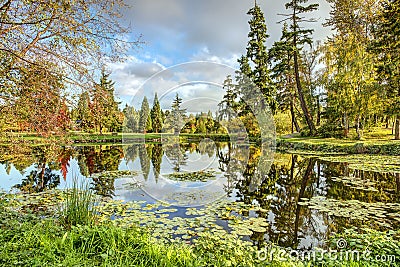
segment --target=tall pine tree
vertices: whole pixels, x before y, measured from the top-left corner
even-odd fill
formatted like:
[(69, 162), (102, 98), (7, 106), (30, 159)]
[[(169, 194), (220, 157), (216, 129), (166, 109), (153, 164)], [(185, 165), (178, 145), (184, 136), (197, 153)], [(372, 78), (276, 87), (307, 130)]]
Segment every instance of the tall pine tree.
[(157, 93), (155, 93), (152, 110), (151, 111), (152, 128), (154, 133), (160, 133), (162, 129), (163, 125), (162, 117), (162, 113), (160, 105), (158, 98)]
[(306, 20), (302, 15), (305, 13), (311, 12), (318, 9), (319, 4), (302, 5), (307, 3), (309, 0), (291, 0), (290, 2), (286, 3), (285, 8), (291, 10), (291, 13), (284, 16), (288, 17), (282, 21), (289, 21), (289, 34), (291, 41), (291, 48), (293, 56), (294, 71), (297, 93), (303, 113), (311, 135), (316, 135), (316, 130), (315, 125), (306, 100), (304, 90), (301, 82), (300, 65), (300, 54), (305, 44), (311, 45), (312, 41), (310, 35), (314, 31), (311, 29), (303, 29), (300, 25), (301, 22), (305, 22)]
[[(151, 121), (149, 104), (146, 96), (145, 96), (142, 102), (140, 113), (139, 122), (138, 128), (139, 126), (139, 132), (144, 133), (148, 131), (150, 125), (149, 125)], [(150, 117), (150, 121), (149, 123), (149, 119)]]
[(92, 92), (92, 96), (91, 109), (93, 118), (96, 126), (101, 134), (104, 127), (108, 128), (110, 130), (115, 130), (119, 129), (122, 125), (123, 117), (119, 111), (118, 106), (119, 102), (115, 101), (114, 94), (114, 82), (109, 78), (110, 74), (105, 72), (105, 70), (103, 67), (101, 74), (100, 83), (95, 85)]
[[(253, 62), (254, 67), (249, 74), (249, 77), (260, 90), (263, 94), (267, 103), (274, 113), (276, 108), (275, 95), (275, 89), (271, 80), (266, 46), (265, 44), (268, 37), (264, 15), (260, 7), (259, 7), (255, 1), (255, 6), (249, 10), (247, 14), (252, 16), (249, 22), (250, 30), (248, 36), (249, 40), (247, 46), (247, 51), (246, 56), (249, 62)], [(240, 62), (244, 60), (239, 60), (239, 63), (244, 64)], [(247, 68), (247, 66), (243, 66), (241, 67)]]
[(78, 124), (80, 129), (84, 131), (87, 130), (91, 129), (93, 126), (91, 113), (90, 106), (90, 97), (88, 92), (82, 92), (79, 96), (77, 107), (74, 111), (74, 118)]
[(292, 122), (292, 133), (295, 127), (297, 132), (300, 132), (300, 127), (297, 121), (295, 110), (296, 98), (296, 88), (294, 76), (293, 51), (291, 40), (291, 36), (288, 30), (287, 24), (285, 23), (282, 29), (282, 35), (279, 41), (275, 41), (269, 52), (269, 59), (273, 64), (272, 73), (271, 77), (275, 83), (277, 90), (277, 100), (280, 111), (290, 110)]
[(219, 114), (218, 119), (221, 120), (226, 117), (229, 122), (230, 122), (232, 118), (235, 114), (237, 104), (236, 102), (237, 96), (238, 98), (237, 93), (235, 89), (235, 85), (233, 83), (231, 75), (228, 75), (226, 79), (223, 84), (223, 89), (227, 90), (226, 91), (222, 101), (218, 104), (219, 108)]
[(171, 106), (171, 111), (169, 117), (169, 124), (172, 128), (174, 132), (175, 135), (179, 134), (181, 129), (185, 124), (185, 117), (186, 109), (181, 109), (182, 100), (177, 93), (175, 98)]

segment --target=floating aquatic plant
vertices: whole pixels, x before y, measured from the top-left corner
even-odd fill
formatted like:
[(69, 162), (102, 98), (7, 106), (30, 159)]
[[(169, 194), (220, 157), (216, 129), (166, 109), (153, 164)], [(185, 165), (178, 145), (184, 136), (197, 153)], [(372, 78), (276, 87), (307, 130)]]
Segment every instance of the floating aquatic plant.
[(126, 177), (137, 176), (138, 174), (138, 172), (129, 170), (120, 170), (118, 171), (105, 171), (100, 173), (96, 173), (91, 175), (91, 178), (106, 179), (114, 179)]
[(363, 179), (356, 177), (351, 177), (344, 176), (340, 177), (333, 177), (330, 179), (336, 182), (340, 182), (352, 189), (367, 191), (375, 192), (379, 192), (380, 191), (373, 186), (377, 184), (377, 183), (368, 179)]
[(203, 171), (191, 172), (176, 172), (171, 174), (163, 175), (166, 177), (171, 180), (177, 181), (181, 181), (202, 182), (207, 182), (207, 181), (216, 179), (216, 176), (217, 172), (213, 170), (201, 170)]
[(360, 170), (377, 172), (396, 173), (400, 173), (400, 157), (396, 156), (372, 155), (347, 155), (343, 156), (322, 156), (318, 158), (322, 160), (332, 162), (347, 163), (349, 164), (349, 168), (354, 169)]
[(308, 200), (304, 199), (297, 204), (307, 206), (311, 209), (319, 210), (321, 212), (326, 212), (329, 216), (344, 217), (354, 220), (365, 221), (369, 221), (384, 228), (392, 228), (396, 223), (400, 221), (400, 203), (385, 203), (381, 202), (369, 203), (363, 202), (356, 200), (345, 200), (347, 201), (326, 198), (322, 197), (314, 197)]

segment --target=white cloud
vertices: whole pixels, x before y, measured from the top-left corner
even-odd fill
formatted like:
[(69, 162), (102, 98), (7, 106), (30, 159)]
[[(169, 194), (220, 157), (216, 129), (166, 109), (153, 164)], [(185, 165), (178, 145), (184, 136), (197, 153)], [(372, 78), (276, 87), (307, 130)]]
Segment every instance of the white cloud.
[[(130, 20), (136, 31), (142, 33), (149, 49), (156, 51), (158, 55), (173, 57), (177, 55), (190, 56), (203, 51), (207, 48), (206, 53), (219, 58), (227, 58), (244, 53), (247, 42), (247, 36), (249, 28), (248, 23), (249, 17), (246, 12), (254, 5), (254, 1), (232, 0), (204, 0), (200, 1), (170, 0), (130, 0), (133, 9), (126, 12), (126, 19)], [(286, 1), (280, 1), (266, 0), (268, 1), (258, 1), (265, 15), (269, 36), (268, 44), (271, 45), (273, 41), (278, 40), (281, 34), (281, 25), (276, 23), (284, 18), (277, 13), (289, 13), (285, 8)], [(322, 23), (328, 18), (330, 7), (326, 1), (314, 0), (309, 3), (320, 3), (319, 11), (312, 12), (310, 16), (315, 18), (319, 21), (306, 26), (315, 29), (314, 38), (323, 39), (331, 30), (322, 27)], [(182, 62), (181, 58), (174, 58), (175, 63)]]
[(107, 68), (112, 72), (110, 77), (115, 83), (115, 92), (121, 99), (125, 103), (129, 103), (131, 98), (137, 94), (140, 88), (147, 79), (153, 75), (165, 69), (163, 65), (154, 60), (151, 62), (146, 62), (137, 58), (131, 55), (125, 62), (115, 63), (108, 63)]
[[(125, 11), (125, 21), (132, 24), (135, 34), (142, 33), (145, 43), (139, 53), (128, 58), (127, 62), (108, 64), (113, 73), (111, 77), (116, 83), (116, 92), (122, 99), (126, 103), (140, 104), (145, 94), (149, 99), (150, 105), (155, 91), (161, 97), (170, 90), (189, 81), (203, 81), (221, 84), (227, 75), (234, 73), (223, 68), (211, 67), (206, 64), (183, 65), (179, 67), (175, 66), (170, 70), (165, 67), (179, 63), (193, 61), (204, 61), (227, 65), (234, 68), (238, 67), (237, 59), (244, 53), (247, 44), (248, 24), (249, 17), (246, 13), (253, 6), (254, 1), (232, 0), (204, 0), (200, 1), (170, 0), (127, 0), (133, 8)], [(276, 1), (258, 1), (265, 15), (269, 36), (267, 47), (280, 38), (282, 26), (276, 23), (283, 18), (276, 13), (288, 13), (284, 6), (286, 1)], [(320, 26), (329, 15), (329, 4), (320, 0), (314, 0), (309, 3), (320, 3), (320, 10), (310, 15), (320, 20), (316, 23), (305, 25), (315, 30), (314, 37), (322, 40), (331, 30)], [(215, 90), (196, 89), (192, 86), (184, 86), (179, 89), (184, 97), (201, 97), (202, 94), (207, 96), (218, 97)], [(149, 78), (158, 73), (156, 78)]]

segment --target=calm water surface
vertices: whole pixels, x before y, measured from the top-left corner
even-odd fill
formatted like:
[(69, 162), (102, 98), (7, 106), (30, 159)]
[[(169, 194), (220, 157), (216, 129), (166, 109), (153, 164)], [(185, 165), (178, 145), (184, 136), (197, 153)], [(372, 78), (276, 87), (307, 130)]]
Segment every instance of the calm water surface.
[[(168, 202), (179, 207), (175, 216), (185, 216), (185, 206), (200, 206), (222, 198), (260, 205), (266, 211), (257, 213), (251, 211), (249, 216), (261, 216), (266, 218), (271, 224), (263, 238), (287, 247), (307, 248), (321, 245), (331, 233), (348, 227), (366, 225), (377, 229), (383, 227), (367, 216), (361, 220), (353, 220), (327, 212), (322, 212), (297, 203), (317, 196), (344, 201), (355, 200), (365, 203), (399, 203), (400, 195), (400, 175), (395, 173), (370, 172), (349, 168), (349, 164), (327, 162), (312, 156), (276, 153), (272, 157), (263, 155), (261, 147), (254, 146), (247, 147), (226, 143), (204, 141), (199, 143), (110, 145), (58, 147), (52, 146), (30, 148), (16, 147), (11, 150), (4, 150), (0, 166), (0, 188), (6, 191), (17, 192), (35, 192), (53, 188), (63, 189), (69, 187), (73, 178), (89, 181), (93, 190), (100, 195), (126, 201), (145, 200), (151, 203), (159, 200)], [(106, 171), (117, 171), (119, 170), (135, 171), (135, 175), (123, 178), (99, 179), (96, 174)], [(179, 180), (167, 175), (175, 173), (194, 173), (204, 172), (214, 175), (202, 181), (189, 177)], [(347, 177), (361, 184), (365, 183), (374, 184), (372, 189), (345, 182), (337, 177)], [(387, 228), (399, 229), (399, 221), (389, 219)], [(142, 189), (134, 188), (138, 184), (142, 185)]]

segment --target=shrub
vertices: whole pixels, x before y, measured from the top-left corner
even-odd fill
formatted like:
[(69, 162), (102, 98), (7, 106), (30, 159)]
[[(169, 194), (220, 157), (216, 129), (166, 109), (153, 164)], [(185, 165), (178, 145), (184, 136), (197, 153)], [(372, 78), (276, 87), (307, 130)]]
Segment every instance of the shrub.
[(339, 126), (335, 124), (323, 124), (318, 130), (318, 135), (325, 138), (333, 138), (331, 137), (338, 138), (342, 138), (344, 133), (343, 129)]

